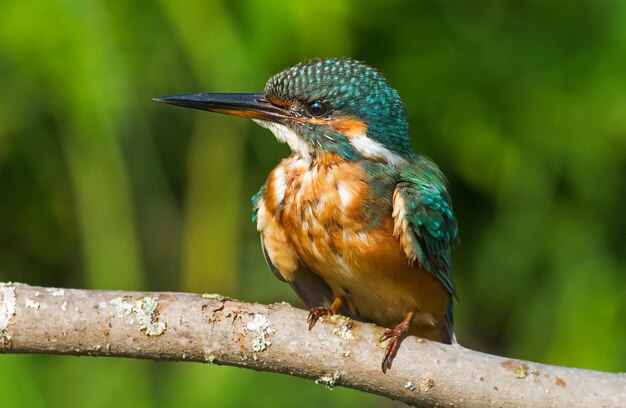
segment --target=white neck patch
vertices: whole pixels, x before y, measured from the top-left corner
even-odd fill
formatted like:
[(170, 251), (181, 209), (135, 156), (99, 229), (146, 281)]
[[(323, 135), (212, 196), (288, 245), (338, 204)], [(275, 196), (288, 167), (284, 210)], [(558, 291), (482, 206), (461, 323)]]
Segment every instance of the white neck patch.
[(365, 157), (371, 159), (381, 159), (394, 166), (398, 166), (407, 163), (405, 159), (399, 155), (391, 151), (378, 142), (370, 138), (365, 134), (361, 133), (350, 137), (348, 139), (352, 146)]
[(296, 133), (291, 130), (287, 126), (271, 122), (255, 119), (253, 119), (254, 122), (261, 126), (270, 130), (275, 136), (278, 141), (283, 143), (287, 143), (293, 152), (299, 155), (304, 160), (310, 162), (311, 158), (307, 144), (298, 137)]
[[(364, 133), (359, 133), (348, 136), (348, 140), (353, 147), (366, 158), (371, 159), (383, 160), (393, 166), (398, 166), (406, 163), (406, 159), (388, 149), (379, 142), (370, 138)], [(297, 134), (285, 125), (279, 124), (272, 122), (255, 119), (252, 120), (261, 126), (270, 130), (279, 142), (287, 143), (293, 152), (300, 156), (305, 162), (311, 162), (311, 156), (307, 144), (299, 138)]]

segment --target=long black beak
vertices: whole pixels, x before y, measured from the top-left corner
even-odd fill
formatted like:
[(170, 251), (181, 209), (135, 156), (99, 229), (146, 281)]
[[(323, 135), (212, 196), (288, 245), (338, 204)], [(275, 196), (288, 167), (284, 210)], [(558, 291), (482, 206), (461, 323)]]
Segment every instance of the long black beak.
[(169, 96), (154, 98), (155, 101), (185, 107), (237, 116), (274, 122), (281, 123), (290, 117), (289, 112), (277, 106), (273, 105), (265, 99), (264, 94), (244, 93), (200, 93), (196, 94), (190, 94)]

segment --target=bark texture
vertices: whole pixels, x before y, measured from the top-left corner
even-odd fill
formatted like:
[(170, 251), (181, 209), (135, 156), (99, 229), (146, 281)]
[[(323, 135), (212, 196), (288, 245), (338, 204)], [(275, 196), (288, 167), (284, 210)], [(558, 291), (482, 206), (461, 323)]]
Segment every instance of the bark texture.
[(159, 292), (148, 293), (50, 288), (7, 283), (0, 285), (0, 353), (38, 353), (125, 357), (146, 359), (189, 361), (228, 365), (282, 373), (311, 379), (328, 387), (343, 386), (381, 395), (424, 407), (626, 407), (626, 375), (547, 365), (481, 353), (458, 346), (450, 346), (410, 337), (403, 344), (390, 371), (383, 375), (380, 365), (384, 350), (378, 341), (385, 329), (372, 325), (349, 321), (338, 316), (319, 322), (311, 332), (306, 329), (307, 312), (284, 304), (263, 305), (246, 303), (218, 295)]

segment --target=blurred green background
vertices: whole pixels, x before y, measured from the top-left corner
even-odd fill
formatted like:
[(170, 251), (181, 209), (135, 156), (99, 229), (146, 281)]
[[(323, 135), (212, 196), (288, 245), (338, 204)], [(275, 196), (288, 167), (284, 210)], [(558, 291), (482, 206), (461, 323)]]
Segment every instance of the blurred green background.
[[(155, 96), (202, 91), (260, 91), (271, 74), (310, 57), (351, 56), (381, 69), (406, 102), (415, 149), (433, 158), (448, 176), (461, 230), (461, 243), (454, 253), (454, 276), (458, 285), (457, 335), (462, 345), (479, 350), (543, 362), (611, 371), (626, 371), (626, 85), (626, 1), (343, 1), (321, 2), (205, 1), (3, 0), (0, 4), (0, 280), (66, 287), (217, 292), (250, 301), (268, 303), (284, 300), (301, 306), (291, 289), (274, 278), (264, 263), (249, 201), (273, 166), (289, 152), (266, 131), (244, 120), (165, 106), (150, 100)], [(386, 400), (341, 388), (331, 392), (311, 381), (239, 369), (197, 364), (47, 356), (0, 356), (0, 392), (4, 406), (260, 406), (311, 407), (344, 405), (381, 406)]]

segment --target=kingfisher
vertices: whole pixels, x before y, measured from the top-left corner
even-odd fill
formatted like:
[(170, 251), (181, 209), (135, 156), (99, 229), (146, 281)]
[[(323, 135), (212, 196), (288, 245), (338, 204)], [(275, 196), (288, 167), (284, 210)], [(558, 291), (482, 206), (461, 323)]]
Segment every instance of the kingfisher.
[(431, 160), (414, 152), (411, 146), (406, 111), (398, 93), (376, 69), (348, 57), (304, 61), (275, 75), (268, 80), (262, 93), (199, 93), (161, 97), (154, 100), (174, 105), (248, 118), (271, 131), (279, 142), (287, 143), (292, 153), (272, 170), (265, 183), (253, 197), (253, 220), (256, 224), (267, 264), (277, 278), (289, 284), (310, 310), (307, 321), (309, 330), (326, 315), (342, 314), (355, 320), (374, 323), (387, 329), (379, 340), (387, 341), (382, 362), (383, 374), (390, 368), (402, 341), (409, 335), (449, 344), (457, 342), (453, 331), (453, 303), (456, 293), (451, 274), (451, 248), (457, 239), (458, 231), (445, 176)]

